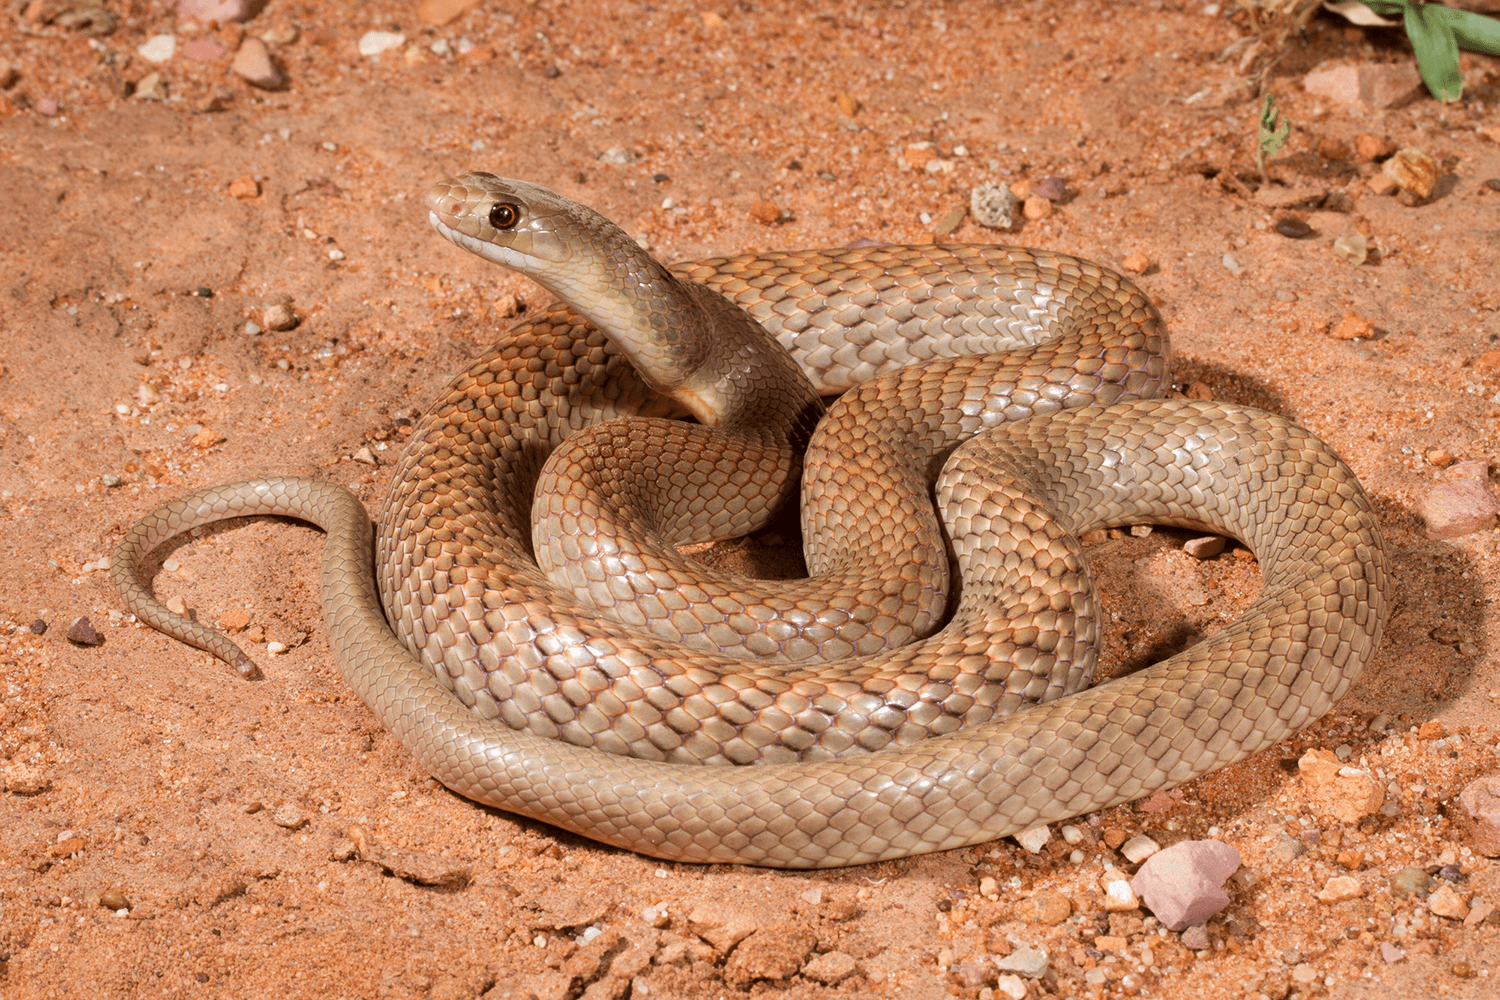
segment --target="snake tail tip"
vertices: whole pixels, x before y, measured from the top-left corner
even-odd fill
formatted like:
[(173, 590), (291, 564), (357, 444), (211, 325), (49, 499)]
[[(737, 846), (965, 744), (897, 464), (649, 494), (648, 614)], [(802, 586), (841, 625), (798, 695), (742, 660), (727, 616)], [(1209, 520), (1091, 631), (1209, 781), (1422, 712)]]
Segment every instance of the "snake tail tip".
[(256, 663), (241, 651), (236, 658), (232, 661), (232, 665), (244, 680), (260, 680), (264, 678)]

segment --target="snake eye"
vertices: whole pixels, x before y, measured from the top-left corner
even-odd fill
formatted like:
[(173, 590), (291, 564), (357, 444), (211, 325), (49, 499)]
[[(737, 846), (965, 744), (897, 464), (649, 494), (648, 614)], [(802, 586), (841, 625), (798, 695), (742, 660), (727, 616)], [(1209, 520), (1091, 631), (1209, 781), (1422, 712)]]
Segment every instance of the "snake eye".
[(494, 205), (489, 212), (489, 222), (498, 230), (508, 230), (512, 228), (518, 223), (520, 216), (519, 209), (513, 204), (501, 202)]

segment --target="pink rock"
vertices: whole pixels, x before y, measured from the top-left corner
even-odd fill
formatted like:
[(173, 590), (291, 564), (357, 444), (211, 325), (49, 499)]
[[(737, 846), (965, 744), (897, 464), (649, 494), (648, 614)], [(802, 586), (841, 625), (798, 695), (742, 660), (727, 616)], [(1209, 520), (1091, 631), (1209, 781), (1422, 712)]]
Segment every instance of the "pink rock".
[(177, 7), (178, 17), (183, 20), (188, 20), (206, 24), (211, 22), (223, 25), (234, 22), (242, 23), (251, 20), (266, 6), (267, 0), (179, 0)]
[(1427, 523), (1427, 535), (1434, 539), (1455, 538), (1494, 524), (1494, 518), (1500, 506), (1483, 482), (1472, 478), (1459, 478), (1434, 486), (1418, 503), (1418, 511)]
[(1338, 66), (1309, 72), (1303, 79), (1304, 89), (1310, 94), (1344, 105), (1360, 105), (1372, 109), (1388, 109), (1402, 106), (1420, 95), (1422, 88), (1421, 78), (1415, 67), (1408, 63), (1364, 64), (1356, 66)]
[(1468, 784), (1459, 795), (1460, 821), (1465, 828), (1471, 845), (1479, 853), (1488, 857), (1500, 857), (1500, 774), (1492, 773), (1481, 777)]
[(1171, 931), (1180, 931), (1189, 926), (1201, 925), (1229, 904), (1229, 896), (1222, 888), (1224, 881), (1237, 870), (1240, 864), (1240, 853), (1232, 846), (1216, 840), (1183, 841), (1154, 855), (1144, 863), (1130, 885), (1157, 918)]
[(182, 52), (185, 57), (198, 62), (211, 63), (216, 61), (224, 55), (226, 50), (223, 44), (211, 36), (200, 36), (183, 43)]
[(287, 85), (286, 77), (271, 55), (266, 45), (261, 39), (248, 35), (243, 41), (231, 65), (232, 71), (255, 87), (266, 90), (281, 90)]

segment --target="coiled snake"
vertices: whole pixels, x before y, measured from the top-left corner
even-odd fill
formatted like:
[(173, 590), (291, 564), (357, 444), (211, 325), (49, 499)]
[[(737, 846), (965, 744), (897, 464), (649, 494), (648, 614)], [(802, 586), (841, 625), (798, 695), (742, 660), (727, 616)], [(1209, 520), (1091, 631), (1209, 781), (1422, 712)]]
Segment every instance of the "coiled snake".
[[(343, 488), (309, 479), (269, 478), (196, 492), (152, 513), (121, 540), (110, 573), (128, 607), (149, 624), (254, 671), (229, 639), (166, 611), (137, 577), (141, 559), (169, 536), (224, 517), (274, 513), (309, 520), (328, 531), (321, 581), (331, 646), (350, 685), (431, 774), (461, 795), (639, 852), (679, 860), (820, 868), (969, 845), (1141, 796), (1246, 757), (1321, 717), (1348, 689), (1376, 648), (1387, 612), (1387, 568), (1373, 513), (1354, 475), (1323, 442), (1282, 418), (1239, 405), (1163, 399), (1169, 348), (1159, 314), (1128, 280), (1084, 260), (1039, 251), (979, 246), (897, 246), (743, 255), (664, 268), (602, 216), (540, 187), (475, 172), (440, 183), (426, 196), (432, 224), (453, 243), (533, 276), (563, 301), (517, 327), (458, 377), (415, 431), (371, 540), (365, 509)], [(1099, 639), (1094, 602), (1075, 537), (1096, 526), (1146, 521), (1205, 528), (1244, 540), (1261, 560), (1264, 591), (1247, 614), (1198, 645), (1144, 670), (1088, 688)], [(708, 574), (675, 546), (755, 531), (800, 481), (808, 579), (772, 582)], [(825, 415), (819, 397), (843, 392)]]

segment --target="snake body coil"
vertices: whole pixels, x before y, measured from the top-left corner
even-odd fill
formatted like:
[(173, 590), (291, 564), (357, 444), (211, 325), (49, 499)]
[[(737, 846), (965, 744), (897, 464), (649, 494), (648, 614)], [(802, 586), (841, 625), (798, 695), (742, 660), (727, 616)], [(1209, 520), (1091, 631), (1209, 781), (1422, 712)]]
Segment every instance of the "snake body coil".
[[(859, 863), (976, 843), (1173, 786), (1269, 746), (1324, 714), (1349, 688), (1376, 647), (1387, 611), (1385, 559), (1369, 504), (1350, 470), (1313, 435), (1271, 414), (1228, 404), (1163, 400), (1168, 346), (1160, 318), (1131, 283), (1084, 260), (1012, 248), (915, 246), (745, 255), (663, 269), (599, 215), (536, 186), (470, 173), (439, 184), (427, 197), (433, 224), (454, 243), (537, 277), (563, 299), (469, 366), (416, 429), (371, 542), (365, 510), (344, 489), (306, 479), (266, 479), (198, 492), (154, 512), (122, 539), (110, 571), (128, 606), (147, 622), (251, 670), (230, 640), (167, 612), (137, 578), (140, 559), (168, 536), (223, 517), (272, 512), (311, 520), (328, 530), (322, 582), (332, 648), (349, 684), (430, 773), (465, 796), (659, 858), (806, 867)], [(1097, 649), (1096, 609), (1074, 537), (1094, 527), (1142, 520), (1206, 528), (1244, 540), (1262, 562), (1264, 592), (1245, 616), (1196, 646), (1140, 672), (1088, 689)], [(797, 487), (800, 473), (808, 579), (778, 582), (708, 576), (675, 546), (756, 530)], [(819, 396), (844, 392), (822, 419)]]

